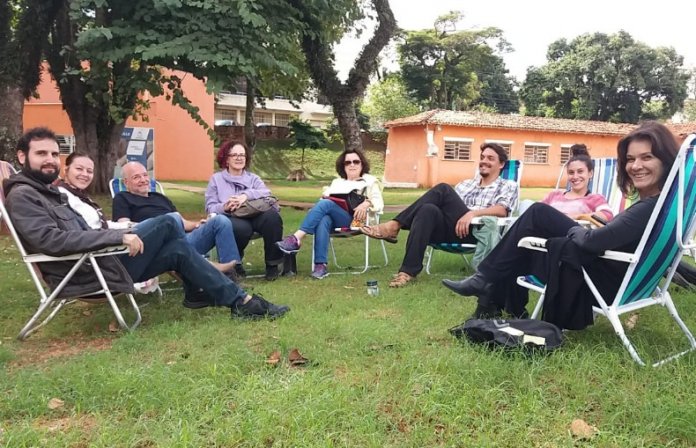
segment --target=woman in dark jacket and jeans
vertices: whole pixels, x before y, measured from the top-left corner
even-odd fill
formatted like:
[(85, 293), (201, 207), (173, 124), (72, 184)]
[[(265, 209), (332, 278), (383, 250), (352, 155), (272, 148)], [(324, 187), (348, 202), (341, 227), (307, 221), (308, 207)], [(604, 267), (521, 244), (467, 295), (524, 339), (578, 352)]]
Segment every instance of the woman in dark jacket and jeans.
[[(664, 126), (656, 122), (646, 122), (621, 139), (618, 145), (618, 166), (617, 181), (623, 193), (629, 196), (638, 196), (639, 201), (616, 217), (604, 227), (591, 230), (580, 226), (574, 221), (546, 204), (538, 203), (529, 208), (515, 223), (501, 241), (479, 266), (475, 274), (461, 281), (443, 280), (445, 286), (461, 295), (479, 297), (478, 306), (473, 317), (485, 318), (499, 315), (507, 300), (519, 301), (523, 300), (519, 294), (511, 294), (518, 275), (534, 274), (546, 283), (550, 266), (548, 254), (517, 247), (517, 243), (522, 238), (529, 236), (547, 238), (564, 237), (561, 258), (571, 256), (585, 268), (604, 297), (614, 297), (627, 268), (627, 264), (596, 258), (606, 250), (613, 250), (633, 252), (636, 248), (678, 152), (678, 145), (672, 133)], [(575, 329), (591, 324), (591, 309), (578, 310), (582, 316), (579, 322), (572, 323)], [(512, 303), (512, 309), (523, 310), (527, 300), (522, 303)]]

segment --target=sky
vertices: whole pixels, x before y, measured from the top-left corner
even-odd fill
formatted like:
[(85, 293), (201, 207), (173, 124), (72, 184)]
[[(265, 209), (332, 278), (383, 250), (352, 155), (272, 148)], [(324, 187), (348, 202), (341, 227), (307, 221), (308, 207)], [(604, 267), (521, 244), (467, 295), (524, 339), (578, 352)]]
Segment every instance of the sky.
[[(696, 67), (696, 0), (633, 1), (617, 0), (583, 0), (572, 2), (556, 0), (480, 0), (475, 2), (460, 0), (390, 0), (391, 7), (400, 28), (408, 30), (431, 28), (435, 19), (439, 16), (453, 10), (464, 12), (463, 29), (494, 26), (503, 30), (504, 36), (514, 49), (511, 53), (503, 55), (507, 68), (519, 81), (523, 81), (528, 67), (545, 65), (547, 49), (550, 43), (561, 38), (572, 39), (582, 34), (598, 32), (613, 34), (623, 29), (635, 39), (652, 47), (665, 46), (672, 47), (685, 58), (685, 67)], [(363, 43), (353, 38), (344, 41), (336, 50), (337, 69), (344, 79)], [(396, 55), (393, 51), (385, 57), (393, 60)], [(396, 69), (398, 65), (394, 62), (389, 67)]]

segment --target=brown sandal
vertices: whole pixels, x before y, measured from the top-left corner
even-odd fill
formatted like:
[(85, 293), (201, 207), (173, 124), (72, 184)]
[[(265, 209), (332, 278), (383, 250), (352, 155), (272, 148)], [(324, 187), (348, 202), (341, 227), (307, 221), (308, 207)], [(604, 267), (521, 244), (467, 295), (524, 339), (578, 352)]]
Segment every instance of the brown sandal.
[(393, 280), (389, 283), (389, 287), (395, 288), (402, 287), (413, 281), (415, 281), (415, 277), (408, 274), (404, 272), (400, 272), (395, 274)]
[(386, 223), (382, 223), (377, 225), (369, 226), (364, 226), (360, 228), (360, 231), (367, 236), (372, 238), (384, 240), (392, 244), (398, 242), (396, 237), (398, 233), (394, 233), (388, 230)]

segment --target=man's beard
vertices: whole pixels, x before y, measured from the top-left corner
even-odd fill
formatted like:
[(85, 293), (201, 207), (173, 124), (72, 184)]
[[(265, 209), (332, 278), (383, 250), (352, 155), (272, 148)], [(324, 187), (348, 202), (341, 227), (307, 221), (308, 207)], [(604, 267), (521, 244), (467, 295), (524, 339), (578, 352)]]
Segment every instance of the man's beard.
[(31, 178), (43, 184), (50, 184), (57, 179), (59, 175), (59, 171), (57, 167), (53, 173), (45, 173), (40, 170), (33, 169), (29, 166), (28, 162), (23, 166), (22, 171), (26, 176)]

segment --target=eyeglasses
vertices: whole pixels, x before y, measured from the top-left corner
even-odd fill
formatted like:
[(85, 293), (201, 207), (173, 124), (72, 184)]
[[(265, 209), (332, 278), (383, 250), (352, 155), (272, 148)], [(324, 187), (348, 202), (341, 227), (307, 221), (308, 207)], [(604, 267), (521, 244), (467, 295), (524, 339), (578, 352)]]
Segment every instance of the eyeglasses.
[(345, 160), (344, 162), (344, 166), (350, 166), (351, 164), (355, 165), (359, 165), (361, 164), (361, 160)]
[(239, 153), (237, 154), (230, 154), (229, 153), (228, 158), (240, 159), (245, 158), (245, 153)]

